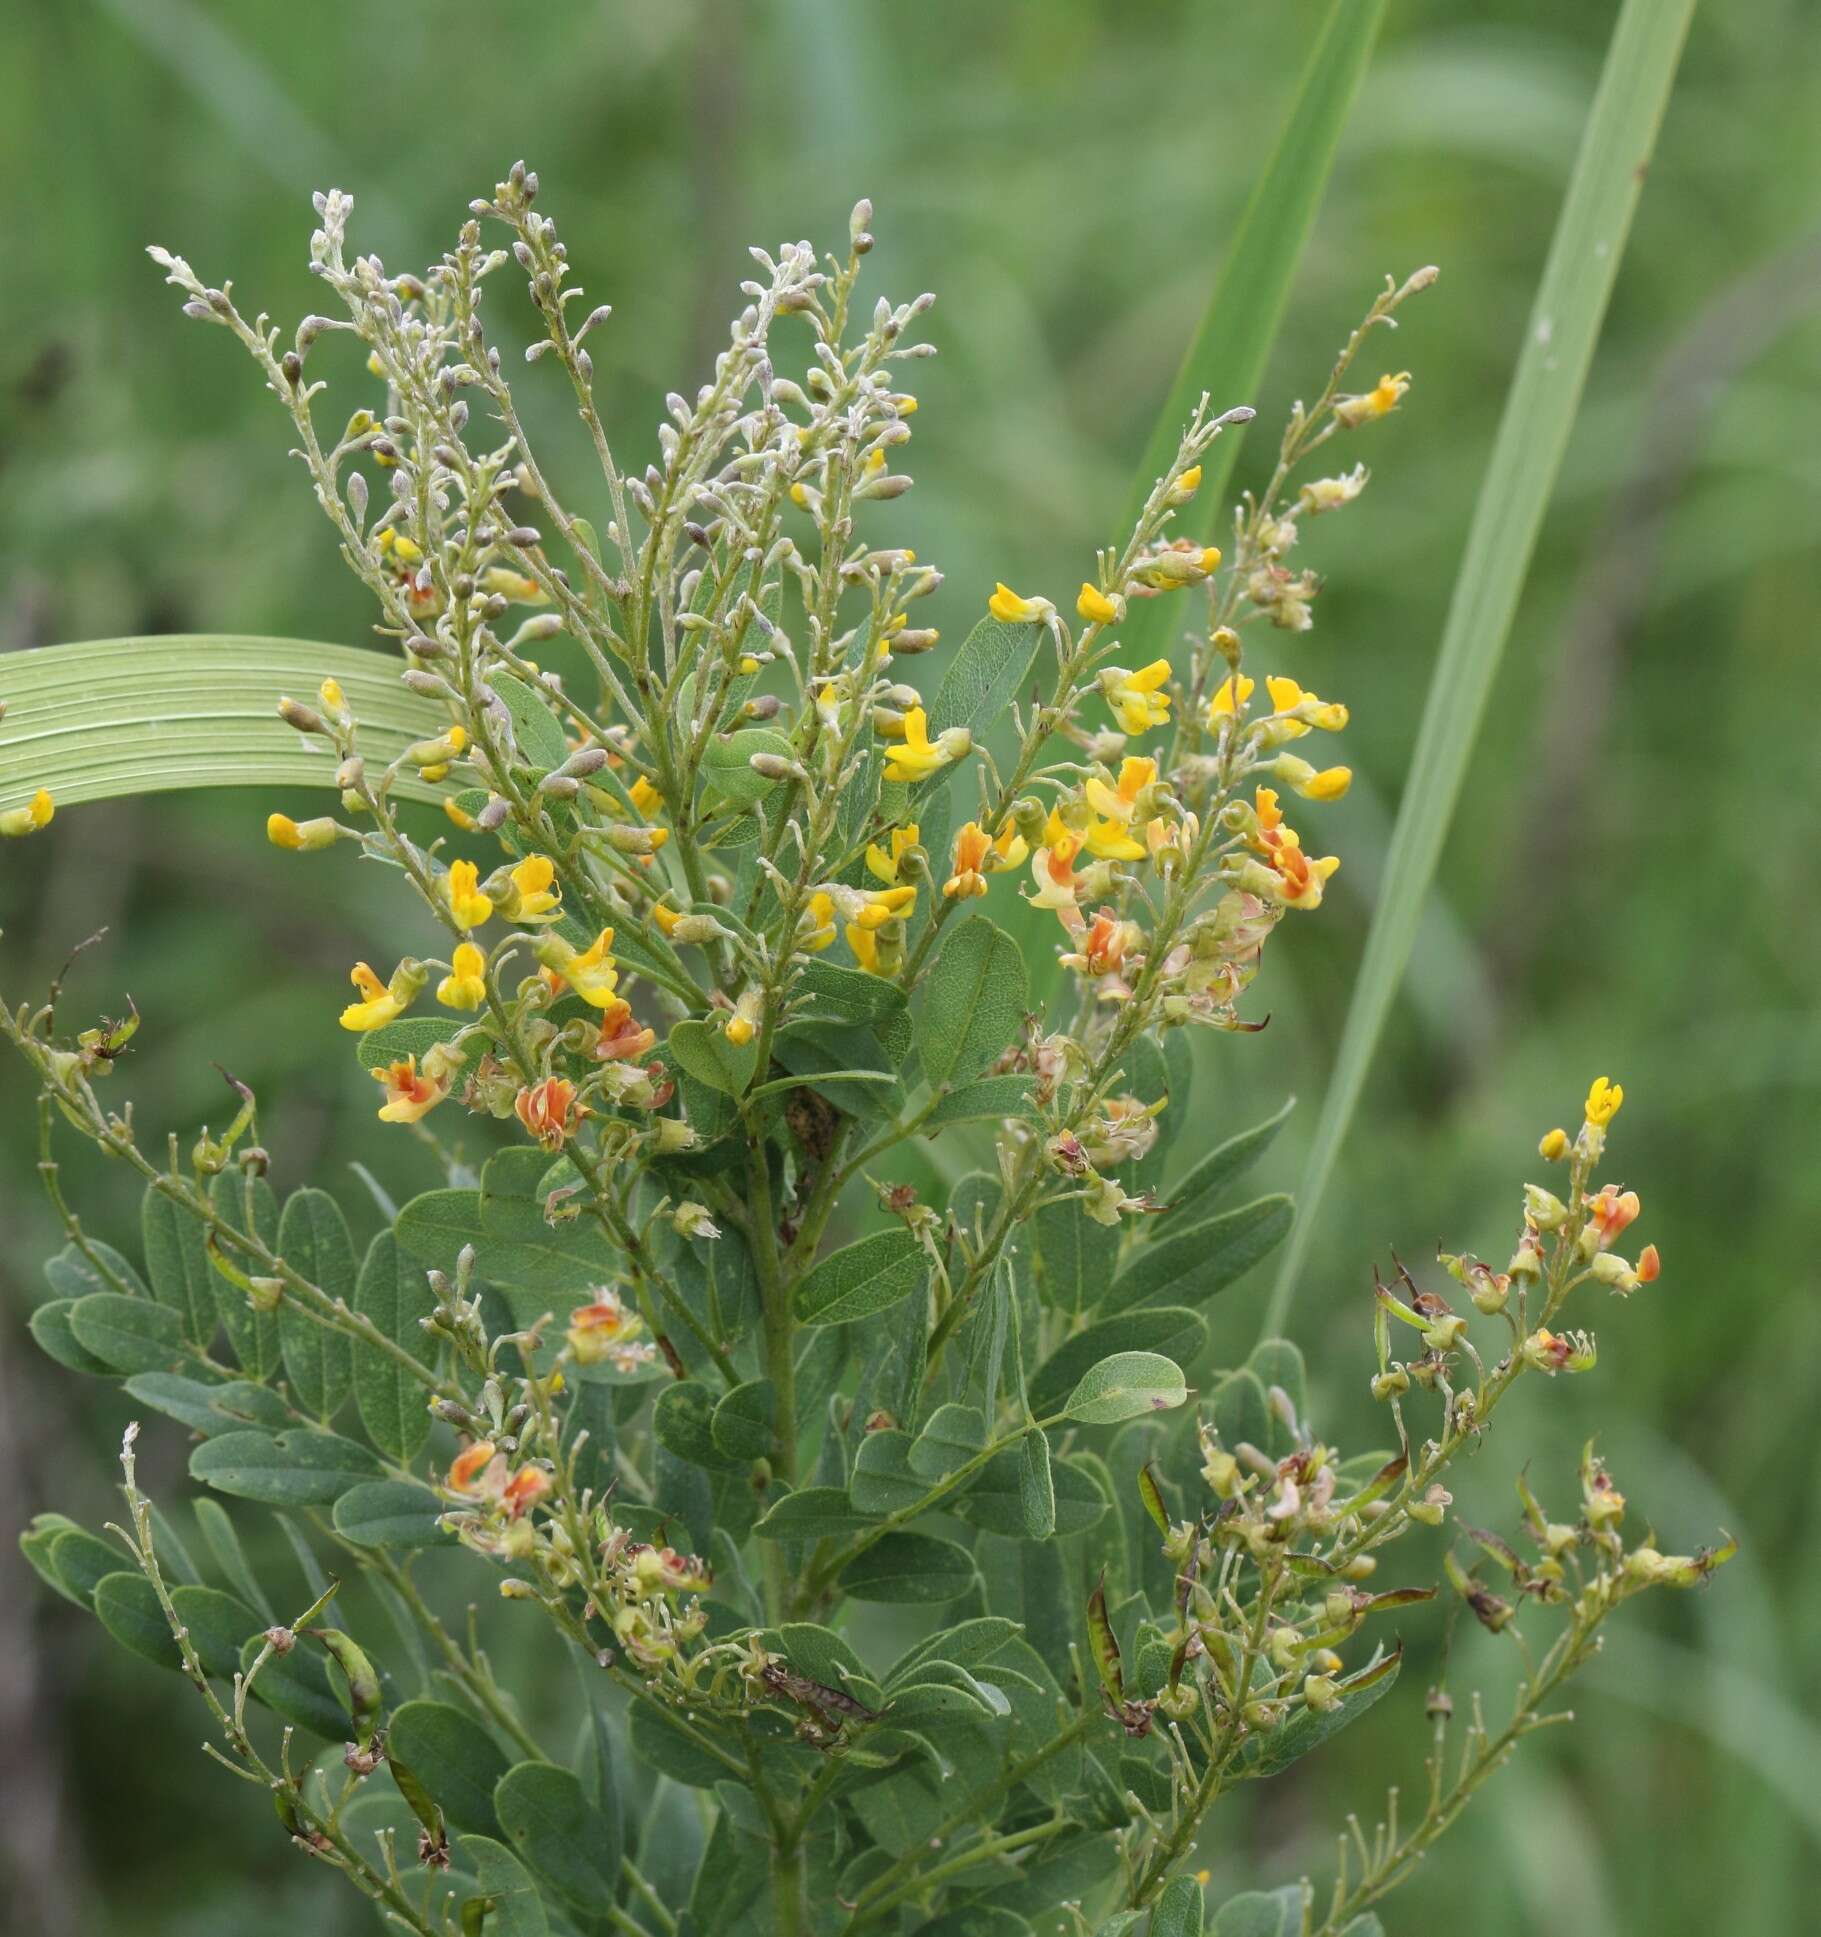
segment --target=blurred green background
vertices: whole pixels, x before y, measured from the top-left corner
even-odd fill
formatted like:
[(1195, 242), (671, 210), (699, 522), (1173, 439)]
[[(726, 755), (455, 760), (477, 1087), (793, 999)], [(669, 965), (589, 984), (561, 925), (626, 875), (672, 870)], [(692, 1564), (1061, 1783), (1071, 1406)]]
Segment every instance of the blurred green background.
[[(1821, 468), (1821, 29), (1807, 0), (1732, 0), (1699, 16), (1564, 474), (1407, 987), (1322, 1221), (1295, 1317), (1331, 1437), (1380, 1432), (1363, 1394), (1371, 1263), (1460, 1244), (1502, 1258), (1536, 1138), (1604, 1071), (1628, 1089), (1614, 1154), (1667, 1261), (1662, 1282), (1599, 1318), (1598, 1375), (1531, 1394), (1534, 1483), (1567, 1506), (1578, 1444), (1595, 1426), (1636, 1511), (1681, 1549), (1727, 1525), (1744, 1551), (1709, 1593), (1637, 1611), (1576, 1697), (1581, 1724), (1534, 1743), (1386, 1913), (1393, 1932), (1460, 1918), (1488, 1937), (1804, 1929), (1821, 1839), (1816, 1462), (1821, 1031), (1811, 996), (1821, 952), (1817, 499)], [(1041, 6), (793, 0), (296, 7), (276, 0), (16, 0), (0, 94), (9, 237), (0, 339), (0, 650), (128, 632), (234, 630), (360, 642), (369, 622), (250, 366), (224, 335), (186, 326), (141, 250), (159, 240), (283, 319), (311, 308), (309, 191), (334, 183), (355, 193), (357, 238), (397, 269), (440, 253), (470, 198), (526, 155), (592, 292), (617, 312), (590, 344), (623, 455), (642, 457), (665, 390), (699, 382), (732, 310), (748, 241), (838, 237), (856, 195), (876, 199), (876, 290), (940, 292), (899, 536), (949, 575), (936, 622), (957, 638), (995, 579), (1064, 596), (1122, 512), (1129, 478), (1323, 9), (1313, 0), (1042, 0)], [(1443, 266), (1383, 359), (1417, 373), (1405, 410), (1371, 434), (1372, 491), (1305, 541), (1332, 584), (1283, 667), (1353, 707), (1354, 795), (1322, 823), (1346, 864), (1324, 914), (1286, 927), (1260, 986), (1273, 1026), (1204, 1056), (1188, 1143), (1198, 1148), (1296, 1091), (1306, 1100), (1264, 1170), (1291, 1186), (1331, 1059), (1467, 520), (1615, 6), (1608, 0), (1394, 0), (1261, 396), (1265, 425), (1319, 385), (1333, 350), (1386, 272)], [(202, 1761), (200, 1711), (50, 1601), (16, 1560), (10, 1530), (43, 1505), (106, 1518), (124, 1398), (51, 1367), (23, 1334), (54, 1231), (36, 1190), (20, 1072), (0, 1071), (0, 1925), (125, 1937), (355, 1929), (361, 1912), (290, 1851), (261, 1802)], [(149, 1140), (224, 1113), (213, 1057), (258, 1085), (280, 1181), (345, 1185), (344, 1160), (369, 1161), (400, 1196), (434, 1181), (428, 1156), (373, 1125), (371, 1096), (333, 1024), (348, 960), (396, 949), (396, 904), (366, 871), (278, 858), (259, 835), (271, 800), (217, 793), (85, 807), (0, 857), (0, 986), (16, 1002), (101, 925), (71, 984), (85, 1014), (132, 993), (148, 1019), (125, 1077)], [(1326, 1872), (1342, 1812), (1374, 1816), (1387, 1776), (1416, 1793), (1440, 1619), (1409, 1625), (1416, 1674), (1312, 1771), (1232, 1810), (1206, 1855), (1223, 1887)], [(90, 1228), (132, 1248), (137, 1192), (72, 1160)], [(1495, 1447), (1459, 1491), (1473, 1518), (1509, 1521), (1510, 1459)], [(1265, 1274), (1216, 1308), (1237, 1359), (1251, 1344)], [(1498, 1651), (1465, 1643), (1451, 1685), (1504, 1687)], [(150, 1476), (174, 1492), (184, 1449), (162, 1432)]]

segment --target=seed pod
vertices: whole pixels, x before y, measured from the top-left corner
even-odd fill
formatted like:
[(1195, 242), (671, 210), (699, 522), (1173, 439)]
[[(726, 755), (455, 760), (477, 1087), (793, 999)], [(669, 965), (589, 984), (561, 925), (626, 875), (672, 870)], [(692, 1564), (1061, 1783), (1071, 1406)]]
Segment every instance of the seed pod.
[(358, 1742), (363, 1748), (371, 1741), (381, 1708), (382, 1694), (379, 1676), (364, 1651), (343, 1631), (336, 1629), (311, 1629), (310, 1634), (321, 1643), (345, 1675), (348, 1686), (348, 1702)]
[(1120, 1652), (1106, 1606), (1103, 1572), (1088, 1603), (1087, 1616), (1092, 1654), (1106, 1695), (1116, 1706), (1124, 1703), (1123, 1675)]

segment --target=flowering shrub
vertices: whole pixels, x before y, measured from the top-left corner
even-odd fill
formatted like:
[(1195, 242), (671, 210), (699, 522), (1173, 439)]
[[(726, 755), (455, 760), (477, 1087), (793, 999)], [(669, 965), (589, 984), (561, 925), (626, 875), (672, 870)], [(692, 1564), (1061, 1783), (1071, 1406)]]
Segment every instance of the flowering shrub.
[[(1280, 669), (1321, 588), (1290, 560), (1301, 527), (1360, 496), (1364, 466), (1308, 478), (1308, 460), (1399, 407), (1409, 376), (1348, 388), (1361, 347), (1433, 273), (1386, 285), (1221, 550), (1174, 535), (1216, 437), (1250, 411), (1197, 411), (1131, 531), (1096, 557), (1071, 609), (1000, 586), (929, 692), (900, 671), (935, 644), (936, 569), (873, 534), (903, 491), (924, 298), (861, 305), (867, 205), (839, 258), (764, 252), (710, 384), (670, 400), (654, 463), (623, 472), (595, 408), (582, 293), (521, 166), (422, 277), (346, 254), (347, 197), (322, 195), (310, 260), (338, 311), (281, 334), (157, 251), (188, 312), (237, 336), (294, 422), (300, 458), (435, 730), (380, 746), (336, 680), (278, 710), (334, 770), (339, 812), (267, 824), (278, 848), (389, 865), (445, 931), (444, 958), (355, 965), (340, 1021), (392, 1122), (439, 1151), (448, 1183), (393, 1209), (361, 1258), (335, 1199), (307, 1183), (279, 1202), (248, 1089), (226, 1128), (159, 1162), (103, 1095), (139, 1017), (66, 1033), (53, 995), (0, 1018), (41, 1085), (45, 1181), (70, 1233), (32, 1330), (63, 1366), (111, 1377), (195, 1436), (196, 1516), (219, 1582), (204, 1582), (138, 1482), (134, 1427), (123, 1452), (127, 1517), (110, 1539), (46, 1513), (22, 1542), (42, 1577), (140, 1655), (186, 1672), (212, 1717), (216, 1760), (271, 1793), (284, 1831), (412, 1932), (1200, 1933), (1203, 1824), (1227, 1791), (1278, 1774), (1390, 1692), (1402, 1658), (1391, 1617), (1437, 1590), (1379, 1583), (1382, 1550), (1450, 1522), (1449, 1472), (1524, 1377), (1593, 1368), (1569, 1300), (1654, 1280), (1657, 1252), (1619, 1250), (1640, 1200), (1599, 1178), (1620, 1089), (1597, 1081), (1577, 1132), (1542, 1139), (1563, 1188), (1528, 1186), (1509, 1264), (1443, 1255), (1453, 1301), (1398, 1266), (1371, 1306), (1384, 1448), (1342, 1453), (1311, 1421), (1295, 1346), (1211, 1344), (1206, 1306), (1284, 1236), (1286, 1197), (1222, 1207), (1283, 1115), (1164, 1163), (1189, 1114), (1190, 1031), (1257, 1032), (1249, 990), (1279, 923), (1317, 909), (1336, 867), (1285, 818), (1288, 795), (1322, 813), (1350, 776), (1305, 756), (1349, 716)], [(1624, 1501), (1590, 1448), (1572, 1508), (1554, 1462), (1521, 1492), (1510, 1535), (1454, 1524), (1452, 1545), (1411, 1556), (1496, 1635), (1548, 1620), (1502, 1728), (1474, 1717), (1452, 1757), (1440, 1689), (1427, 1807), (1343, 1848), (1332, 1883), (1233, 1899), (1212, 1918), (1221, 1934), (1377, 1932), (1372, 1906), (1410, 1870), (1596, 1647), (1606, 1618), (1636, 1592), (1701, 1582), (1725, 1552), (1673, 1557), (1623, 1533)], [(606, 512), (598, 528), (555, 495), (481, 319), (483, 294), (514, 263), (599, 460)], [(575, 1728), (541, 1733), (437, 1598), (452, 1562), (484, 1578), (580, 1672)], [(56, 1182), (61, 1123), (144, 1179), (144, 1270), (86, 1234)], [(248, 1563), (217, 1494), (271, 1510), (292, 1537), (309, 1586), (281, 1604)], [(371, 399), (329, 434), (311, 354), (351, 333), (367, 358)], [(912, 1138), (992, 1153), (932, 1206), (892, 1172)], [(1018, 894), (1053, 923), (1057, 971), (1039, 973), (992, 914)], [(1140, 665), (1119, 636), (1163, 600), (1181, 647)], [(478, 1176), (441, 1133), (498, 1123)], [(27, 835), (51, 817), (43, 795), (0, 821)]]

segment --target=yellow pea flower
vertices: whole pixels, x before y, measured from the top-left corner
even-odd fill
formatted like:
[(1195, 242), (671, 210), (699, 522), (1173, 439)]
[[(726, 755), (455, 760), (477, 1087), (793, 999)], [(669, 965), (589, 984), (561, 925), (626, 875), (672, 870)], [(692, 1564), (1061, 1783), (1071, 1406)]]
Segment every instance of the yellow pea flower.
[(549, 935), (537, 945), (538, 958), (560, 982), (565, 983), (593, 1007), (605, 1009), (616, 1000), (617, 966), (612, 954), (613, 928), (605, 927), (586, 951), (578, 951), (559, 936)]
[(1623, 1087), (1611, 1083), (1606, 1076), (1597, 1077), (1589, 1090), (1584, 1113), (1587, 1121), (1597, 1127), (1605, 1127), (1619, 1111), (1624, 1099)]
[(1103, 817), (1125, 823), (1132, 821), (1139, 795), (1156, 780), (1157, 764), (1155, 758), (1145, 757), (1126, 757), (1122, 762), (1116, 789), (1097, 776), (1090, 777), (1084, 788), (1085, 798)]
[(1134, 838), (1126, 822), (1120, 819), (1109, 818), (1093, 821), (1082, 834), (1082, 844), (1087, 852), (1099, 859), (1110, 860), (1141, 860), (1147, 857), (1148, 849)]
[(478, 866), (469, 860), (458, 860), (450, 864), (445, 881), (445, 893), (452, 917), (457, 924), (466, 930), (482, 926), (494, 913), (493, 900), (479, 889)]
[(1210, 728), (1215, 727), (1222, 718), (1235, 716), (1238, 707), (1247, 703), (1255, 689), (1255, 681), (1247, 675), (1230, 675), (1217, 690), (1209, 704), (1207, 717)]
[(447, 1078), (433, 1078), (419, 1071), (414, 1054), (391, 1064), (375, 1068), (370, 1074), (384, 1086), (386, 1099), (377, 1113), (382, 1121), (399, 1123), (415, 1123), (444, 1100), (450, 1088)]
[(1054, 615), (1055, 608), (1050, 600), (1041, 597), (1033, 599), (1024, 598), (1001, 582), (997, 582), (994, 593), (987, 603), (990, 615), (1004, 624), (1043, 621)]
[(1109, 596), (1085, 581), (1076, 601), (1078, 614), (1083, 620), (1091, 624), (1110, 625), (1118, 624), (1122, 619), (1125, 607), (1122, 599)]
[(509, 871), (516, 898), (510, 907), (510, 919), (531, 921), (560, 908), (561, 890), (554, 887), (555, 865), (549, 857), (533, 853)]
[(1378, 383), (1371, 392), (1339, 398), (1334, 407), (1334, 417), (1345, 428), (1350, 429), (1388, 414), (1395, 409), (1411, 385), (1410, 372), (1382, 375)]
[(269, 841), (274, 845), (290, 851), (316, 851), (333, 845), (339, 833), (338, 824), (330, 817), (318, 817), (300, 823), (285, 815), (275, 813), (268, 816), (266, 830)]
[(919, 843), (920, 831), (916, 823), (892, 830), (889, 837), (889, 851), (875, 843), (868, 844), (865, 853), (865, 863), (868, 870), (875, 878), (889, 885), (897, 883), (904, 855)]
[(436, 1000), (448, 1008), (466, 1011), (477, 1010), (486, 1000), (485, 957), (477, 945), (464, 941), (454, 950), (451, 974), (443, 978), (437, 987)]
[(987, 894), (987, 884), (982, 870), (992, 849), (992, 840), (977, 822), (969, 821), (956, 835), (953, 852), (953, 872), (942, 888), (945, 898), (971, 898)]
[(804, 912), (797, 946), (811, 952), (820, 952), (831, 946), (836, 936), (834, 898), (824, 890), (811, 893)]
[(54, 801), (48, 790), (40, 787), (25, 805), (0, 813), (0, 835), (11, 837), (22, 837), (40, 830), (50, 823), (54, 815)]
[(747, 991), (740, 996), (734, 1010), (725, 1023), (724, 1032), (727, 1041), (737, 1046), (744, 1046), (754, 1039), (763, 1013), (762, 996), (758, 991)]
[(338, 1018), (342, 1027), (351, 1031), (363, 1032), (382, 1026), (404, 1013), (423, 986), (427, 974), (422, 964), (408, 957), (399, 963), (389, 983), (382, 984), (367, 962), (358, 962), (350, 971), (349, 981), (360, 992), (362, 999), (345, 1007)]
[(1285, 738), (1300, 737), (1312, 728), (1328, 731), (1339, 731), (1347, 725), (1350, 711), (1344, 704), (1321, 701), (1317, 695), (1300, 687), (1297, 681), (1286, 676), (1267, 676), (1266, 683), (1274, 713), (1281, 716), (1301, 712), (1297, 719), (1283, 721), (1273, 730)]
[(1274, 771), (1302, 797), (1320, 801), (1340, 799), (1347, 791), (1351, 782), (1351, 770), (1343, 765), (1319, 771), (1302, 759), (1287, 753), (1278, 755), (1271, 765)]
[(948, 756), (940, 744), (932, 745), (928, 737), (928, 724), (926, 710), (920, 706), (909, 709), (904, 719), (904, 738), (890, 745), (885, 772), (885, 779), (901, 782), (914, 782), (932, 775), (948, 762)]
[(1008, 817), (993, 842), (991, 865), (992, 871), (1015, 869), (1024, 862), (1030, 851), (1028, 842), (1018, 831), (1015, 819)]
[(1172, 702), (1171, 696), (1161, 690), (1170, 678), (1171, 668), (1168, 660), (1160, 658), (1133, 673), (1118, 667), (1107, 667), (1100, 676), (1102, 690), (1125, 733), (1135, 735), (1167, 722)]
[(905, 885), (865, 893), (855, 919), (859, 926), (868, 931), (876, 930), (893, 919), (907, 919), (915, 907), (918, 891), (914, 885)]
[(877, 934), (855, 923), (849, 923), (844, 930), (844, 936), (859, 966), (868, 972), (879, 973), (880, 969)]

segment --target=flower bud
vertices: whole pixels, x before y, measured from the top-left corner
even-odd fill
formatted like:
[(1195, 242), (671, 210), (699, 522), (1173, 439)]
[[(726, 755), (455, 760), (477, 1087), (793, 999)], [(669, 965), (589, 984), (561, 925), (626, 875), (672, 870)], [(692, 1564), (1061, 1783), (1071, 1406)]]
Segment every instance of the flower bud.
[(1331, 1713), (1342, 1706), (1343, 1697), (1332, 1677), (1324, 1674), (1313, 1674), (1306, 1677), (1302, 1686), (1302, 1693), (1309, 1708), (1318, 1714)]
[(1542, 1231), (1552, 1231), (1560, 1228), (1567, 1220), (1569, 1214), (1566, 1206), (1552, 1193), (1537, 1185), (1525, 1184), (1525, 1212), (1527, 1223)]

